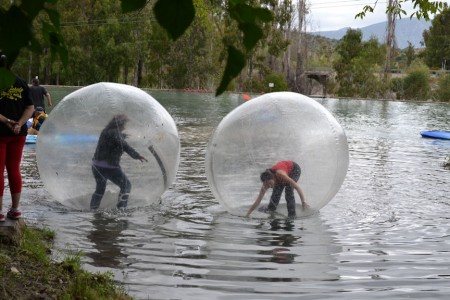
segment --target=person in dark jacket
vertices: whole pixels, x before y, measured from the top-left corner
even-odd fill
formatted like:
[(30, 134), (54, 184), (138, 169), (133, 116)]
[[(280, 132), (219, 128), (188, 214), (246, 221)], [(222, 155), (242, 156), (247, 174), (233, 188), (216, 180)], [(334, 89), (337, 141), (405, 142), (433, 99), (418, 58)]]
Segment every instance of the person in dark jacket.
[(118, 186), (120, 190), (117, 208), (126, 208), (128, 203), (129, 194), (131, 190), (131, 183), (120, 166), (120, 160), (123, 153), (125, 152), (133, 158), (143, 162), (148, 161), (129, 145), (126, 141), (126, 136), (123, 132), (128, 121), (128, 117), (122, 113), (114, 116), (101, 133), (93, 159), (92, 166), (92, 170), (96, 183), (96, 189), (92, 196), (90, 204), (90, 209), (98, 209), (106, 189), (107, 181), (109, 180)]

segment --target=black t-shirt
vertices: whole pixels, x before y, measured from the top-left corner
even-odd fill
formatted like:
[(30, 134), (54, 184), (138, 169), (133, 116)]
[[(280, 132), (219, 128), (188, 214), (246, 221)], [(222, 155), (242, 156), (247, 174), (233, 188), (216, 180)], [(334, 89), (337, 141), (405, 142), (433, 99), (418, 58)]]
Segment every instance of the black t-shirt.
[[(20, 78), (16, 76), (15, 84), (9, 88), (5, 90), (0, 92), (0, 114), (11, 120), (18, 121), (21, 117), (24, 111), (27, 106), (33, 105), (32, 101), (30, 97), (28, 84)], [(14, 132), (9, 128), (2, 122), (0, 122), (0, 136), (15, 136)], [(20, 135), (27, 136), (27, 127), (26, 122), (21, 128)]]
[(44, 87), (40, 86), (36, 86), (32, 85), (30, 88), (30, 95), (35, 108), (39, 106), (40, 106), (45, 109), (44, 99), (44, 95), (45, 95), (48, 93), (46, 89)]

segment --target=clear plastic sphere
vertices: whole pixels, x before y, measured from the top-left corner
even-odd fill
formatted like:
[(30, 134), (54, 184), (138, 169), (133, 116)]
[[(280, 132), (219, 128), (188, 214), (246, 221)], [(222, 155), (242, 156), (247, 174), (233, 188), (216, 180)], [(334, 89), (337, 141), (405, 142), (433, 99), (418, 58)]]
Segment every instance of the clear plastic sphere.
[[(131, 184), (131, 190), (128, 194), (128, 207), (139, 207), (157, 202), (175, 178), (180, 158), (180, 146), (176, 124), (168, 112), (152, 97), (140, 89), (128, 85), (102, 82), (82, 88), (66, 96), (51, 112), (41, 127), (37, 140), (37, 162), (40, 176), (46, 188), (54, 198), (66, 206), (78, 209), (89, 209), (92, 196), (97, 187), (92, 168), (93, 158), (101, 132), (116, 115), (125, 115), (128, 120), (123, 131), (126, 143), (148, 161), (143, 161), (133, 158), (125, 152), (121, 155), (120, 166)], [(119, 194), (119, 186), (107, 180), (106, 190), (101, 200), (99, 208), (114, 208), (118, 204)]]
[[(258, 196), (262, 183), (259, 175), (266, 169), (270, 168), (280, 160), (293, 160), (301, 166), (301, 175), (298, 183), (310, 208), (302, 209), (298, 194), (294, 189), (297, 216), (306, 216), (318, 211), (332, 199), (341, 187), (347, 172), (349, 160), (347, 139), (343, 129), (329, 111), (316, 101), (306, 96), (290, 92), (275, 92), (260, 96), (244, 103), (229, 113), (220, 123), (211, 137), (206, 151), (206, 173), (208, 182), (215, 197), (228, 212), (238, 215), (245, 215)], [(283, 191), (276, 213), (283, 215), (288, 215)], [(270, 188), (266, 193), (261, 203), (267, 207), (272, 191)], [(251, 215), (261, 217), (268, 215), (256, 210)]]

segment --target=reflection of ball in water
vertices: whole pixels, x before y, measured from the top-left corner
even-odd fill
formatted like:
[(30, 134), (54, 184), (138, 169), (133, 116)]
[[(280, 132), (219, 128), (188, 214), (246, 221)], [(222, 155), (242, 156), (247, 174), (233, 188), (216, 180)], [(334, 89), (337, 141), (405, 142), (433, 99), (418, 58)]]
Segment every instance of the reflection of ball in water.
[[(144, 162), (131, 158), (126, 152), (121, 156), (120, 165), (132, 185), (127, 207), (143, 206), (156, 202), (174, 180), (179, 165), (180, 149), (177, 129), (174, 121), (167, 111), (152, 97), (140, 89), (127, 85), (111, 83), (98, 83), (80, 89), (66, 96), (51, 112), (40, 130), (37, 142), (37, 161), (40, 174), (46, 188), (58, 201), (70, 207), (82, 209), (90, 207), (90, 200), (96, 186), (91, 167), (100, 133), (116, 114), (125, 114), (128, 118), (124, 131), (126, 142), (148, 161)], [(118, 202), (119, 188), (108, 180), (106, 191), (99, 208), (114, 208)]]
[[(222, 120), (210, 139), (206, 156), (206, 172), (208, 181), (215, 197), (229, 212), (239, 215), (244, 215), (257, 197), (261, 186), (260, 175), (264, 170), (271, 167), (277, 162), (283, 160), (293, 160), (301, 166), (302, 172), (298, 182), (311, 209), (301, 210), (299, 195), (295, 191), (297, 216), (311, 214), (324, 206), (334, 197), (344, 180), (347, 170), (349, 161), (347, 140), (344, 131), (332, 115), (321, 105), (312, 99), (300, 94), (289, 92), (277, 92), (263, 95), (244, 103), (232, 111)], [(277, 212), (287, 216), (286, 202), (283, 194)], [(262, 203), (267, 205), (272, 191), (268, 189)]]

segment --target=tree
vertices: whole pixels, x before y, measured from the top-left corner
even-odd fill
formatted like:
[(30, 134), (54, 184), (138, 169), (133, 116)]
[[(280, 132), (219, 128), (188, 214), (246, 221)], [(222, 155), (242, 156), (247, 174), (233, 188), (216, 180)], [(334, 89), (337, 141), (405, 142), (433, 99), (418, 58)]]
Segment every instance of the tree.
[[(20, 50), (26, 48), (35, 53), (41, 53), (42, 45), (36, 38), (36, 33), (33, 27), (33, 22), (40, 12), (45, 12), (48, 16), (48, 21), (44, 22), (40, 29), (45, 41), (49, 46), (52, 61), (58, 57), (67, 66), (68, 58), (68, 52), (61, 34), (60, 18), (59, 11), (55, 8), (58, 0), (13, 0), (13, 2), (3, 0), (0, 4), (0, 48), (7, 56), (10, 63), (14, 63)], [(235, 0), (228, 0), (224, 6), (229, 17), (236, 23), (239, 30), (242, 34), (242, 49), (238, 45), (224, 44), (227, 51), (227, 59), (221, 81), (216, 91), (216, 95), (221, 94), (232, 80), (238, 75), (245, 66), (246, 60), (245, 55), (253, 50), (256, 45), (264, 36), (260, 25), (272, 21), (272, 15), (270, 11), (257, 1)], [(191, 24), (196, 13), (194, 5), (195, 0), (157, 0), (153, 7), (153, 11), (157, 21), (168, 33), (172, 40), (178, 39)], [(434, 2), (430, 0), (410, 0), (419, 8), (411, 15), (428, 19), (431, 14), (438, 13), (445, 7), (445, 3), (440, 1)], [(121, 9), (123, 13), (128, 13), (141, 10), (147, 5), (147, 0), (121, 0)], [(14, 75), (5, 68), (0, 68), (0, 89), (6, 88), (13, 83)], [(367, 12), (373, 11), (373, 7), (366, 6), (363, 11), (356, 16), (363, 18)], [(401, 5), (395, 9), (401, 9)]]
[[(412, 2), (415, 10), (411, 13), (410, 18), (415, 17), (419, 19), (423, 18), (429, 20), (431, 15), (441, 12), (448, 4), (443, 1), (417, 0), (405, 0), (399, 1), (393, 5), (388, 5), (386, 9), (386, 14), (391, 12), (400, 17), (408, 15), (406, 11), (402, 9), (401, 2)], [(373, 13), (374, 9), (378, 2), (378, 0), (372, 5), (367, 5), (363, 7), (363, 11), (357, 14), (354, 18), (359, 18), (363, 19), (366, 15), (366, 13)]]
[(408, 46), (405, 51), (406, 61), (406, 66), (409, 67), (414, 60), (416, 56), (415, 52), (414, 47), (411, 42), (408, 41)]
[(430, 73), (428, 68), (423, 62), (419, 60), (415, 60), (407, 70), (407, 75), (403, 81), (403, 94), (405, 99), (414, 100), (419, 100), (423, 101), (428, 99), (430, 95), (430, 86), (429, 81)]
[[(389, 77), (391, 72), (391, 64), (394, 56), (395, 48), (395, 30), (396, 18), (397, 16), (392, 10), (387, 12), (388, 22), (387, 21), (386, 43), (386, 49), (387, 47), (384, 72), (386, 77)], [(396, 0), (389, 0), (388, 6), (391, 7), (400, 3)]]
[(383, 95), (385, 90), (380, 81), (374, 74), (375, 70), (382, 64), (385, 54), (385, 47), (379, 44), (375, 36), (366, 42), (362, 42), (362, 32), (358, 29), (349, 29), (344, 37), (340, 41), (336, 49), (339, 56), (335, 61), (333, 66), (337, 74), (336, 79), (340, 85), (337, 92), (339, 96), (350, 97), (356, 96), (377, 98)]
[(429, 30), (424, 31), (423, 36), (426, 48), (424, 54), (424, 59), (427, 66), (433, 69), (445, 69), (450, 70), (450, 8), (444, 10), (438, 15), (433, 19), (432, 24)]
[(450, 74), (443, 74), (439, 77), (438, 86), (438, 87), (434, 95), (436, 100), (444, 102), (450, 102)]
[(298, 42), (297, 59), (297, 63), (295, 75), (295, 89), (297, 92), (301, 92), (305, 93), (306, 89), (306, 82), (307, 82), (305, 74), (305, 64), (307, 48), (306, 39), (306, 34), (304, 30), (306, 22), (306, 16), (307, 12), (306, 7), (306, 0), (299, 0), (298, 3), (299, 27), (298, 30)]

